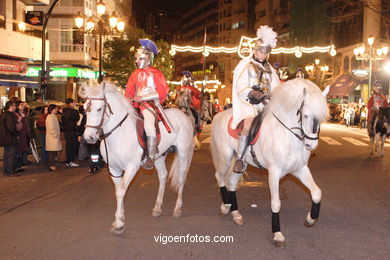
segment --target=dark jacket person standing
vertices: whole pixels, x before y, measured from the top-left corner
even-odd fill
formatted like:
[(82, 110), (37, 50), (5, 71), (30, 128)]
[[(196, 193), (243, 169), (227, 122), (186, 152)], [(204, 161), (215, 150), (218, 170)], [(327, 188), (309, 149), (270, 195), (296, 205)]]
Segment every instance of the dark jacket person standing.
[(73, 98), (68, 98), (65, 103), (63, 108), (62, 121), (62, 125), (66, 142), (66, 144), (67, 166), (72, 167), (78, 167), (79, 165), (75, 163), (75, 159), (78, 153), (78, 148), (79, 144), (78, 139), (78, 128), (77, 123), (80, 118), (78, 111), (74, 109), (75, 104)]
[(4, 147), (3, 167), (3, 171), (5, 176), (15, 176), (15, 169), (16, 151), (18, 132), (16, 128), (17, 119), (15, 113), (16, 107), (14, 102), (8, 101), (5, 106), (4, 111), (0, 118), (0, 133), (1, 143)]

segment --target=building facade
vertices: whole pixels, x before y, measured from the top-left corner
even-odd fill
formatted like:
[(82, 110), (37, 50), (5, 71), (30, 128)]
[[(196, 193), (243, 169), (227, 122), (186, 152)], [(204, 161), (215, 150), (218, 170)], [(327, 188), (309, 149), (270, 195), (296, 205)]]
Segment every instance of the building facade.
[[(28, 24), (26, 22), (26, 15), (31, 5), (38, 4), (48, 4), (48, 0), (2, 0), (0, 3), (0, 90), (0, 106), (4, 106), (5, 102), (11, 97), (15, 96), (24, 100), (31, 100), (33, 96), (33, 90), (38, 88), (37, 82), (32, 78), (26, 76), (28, 64), (41, 59), (41, 48), (42, 38), (41, 40), (42, 31), (41, 26)], [(39, 25), (39, 17), (35, 17), (37, 21)], [(49, 57), (49, 51), (45, 54)]]
[[(48, 34), (50, 54), (50, 60), (52, 72), (52, 78), (49, 82), (47, 89), (47, 99), (52, 99), (62, 101), (69, 97), (76, 99), (78, 98), (77, 92), (79, 84), (86, 82), (90, 84), (97, 80), (97, 73), (99, 65), (99, 39), (98, 35), (85, 32), (85, 27), (89, 17), (95, 17), (93, 19), (96, 25), (97, 19), (97, 0), (60, 0), (53, 10), (48, 23)], [(120, 8), (121, 0), (105, 0), (106, 14), (110, 15), (115, 11), (117, 16), (123, 17), (122, 8)], [(85, 26), (80, 29), (75, 25), (75, 18), (80, 14), (88, 19), (84, 22)], [(33, 10), (47, 12), (49, 6), (36, 6)], [(103, 36), (103, 44), (105, 39), (112, 36)], [(31, 73), (35, 73), (35, 68), (32, 68)], [(50, 0), (50, 4), (54, 1)], [(108, 20), (104, 23), (108, 23)]]

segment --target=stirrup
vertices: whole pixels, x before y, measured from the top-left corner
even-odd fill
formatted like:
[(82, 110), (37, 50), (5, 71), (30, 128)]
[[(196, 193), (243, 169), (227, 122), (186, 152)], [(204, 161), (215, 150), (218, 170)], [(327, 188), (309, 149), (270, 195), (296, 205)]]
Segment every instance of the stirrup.
[(235, 162), (235, 163), (233, 167), (233, 172), (234, 172), (238, 174), (243, 174), (243, 173), (245, 169), (245, 164), (243, 160), (241, 159), (237, 159)]

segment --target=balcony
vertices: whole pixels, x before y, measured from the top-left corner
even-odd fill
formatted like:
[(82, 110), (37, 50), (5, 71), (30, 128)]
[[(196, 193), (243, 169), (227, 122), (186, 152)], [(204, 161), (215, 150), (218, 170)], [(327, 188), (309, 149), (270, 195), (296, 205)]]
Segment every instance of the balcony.
[[(40, 27), (36, 26), (32, 26), (24, 23), (20, 23), (16, 21), (12, 21), (12, 26), (1, 26), (1, 18), (0, 21), (0, 39), (2, 39), (0, 42), (0, 54), (5, 55), (23, 58), (25, 59), (40, 60), (41, 58), (42, 41), (41, 36), (42, 32)], [(49, 57), (49, 51), (47, 47), (46, 53), (46, 57)], [(7, 18), (6, 23), (10, 22)], [(47, 41), (47, 45), (50, 43)]]

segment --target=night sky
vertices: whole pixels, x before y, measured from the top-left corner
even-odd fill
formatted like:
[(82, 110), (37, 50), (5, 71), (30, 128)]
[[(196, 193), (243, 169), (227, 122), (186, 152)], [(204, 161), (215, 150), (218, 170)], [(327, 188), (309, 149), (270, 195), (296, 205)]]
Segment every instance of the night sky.
[(145, 21), (145, 16), (151, 11), (160, 11), (171, 12), (176, 14), (180, 14), (191, 9), (191, 7), (202, 1), (200, 0), (168, 0), (164, 1), (148, 0), (133, 0), (133, 10), (136, 17), (137, 25), (138, 23), (141, 27)]

